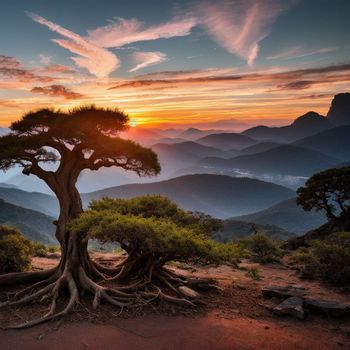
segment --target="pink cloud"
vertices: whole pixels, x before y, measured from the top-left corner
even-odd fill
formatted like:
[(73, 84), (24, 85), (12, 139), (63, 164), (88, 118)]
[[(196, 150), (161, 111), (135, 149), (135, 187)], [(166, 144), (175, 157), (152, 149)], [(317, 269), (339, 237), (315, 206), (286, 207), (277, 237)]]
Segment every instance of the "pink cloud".
[(52, 40), (62, 47), (78, 55), (78, 57), (72, 57), (72, 59), (76, 64), (78, 66), (87, 70), (92, 74), (100, 78), (106, 77), (119, 66), (119, 60), (113, 53), (97, 45), (90, 42), (79, 35), (62, 27), (57, 24), (47, 20), (39, 15), (29, 13), (28, 15), (36, 22), (44, 25), (52, 31), (57, 33), (66, 38), (68, 40), (56, 39)]
[(197, 24), (197, 20), (195, 18), (191, 17), (180, 19), (175, 19), (169, 22), (162, 24), (145, 28), (142, 22), (134, 18), (130, 19), (125, 19), (117, 17), (109, 24), (92, 30), (88, 30), (88, 35), (87, 39), (91, 42), (107, 48), (116, 47), (121, 47), (127, 44), (142, 41), (156, 40), (163, 38), (169, 38), (189, 35), (191, 33), (191, 29)]
[(159, 52), (145, 52), (137, 51), (132, 54), (132, 60), (138, 64), (133, 68), (128, 71), (130, 72), (135, 72), (143, 68), (156, 64), (166, 61), (167, 57), (165, 53)]
[(200, 15), (200, 22), (209, 34), (219, 45), (232, 54), (236, 55), (247, 61), (248, 65), (252, 65), (257, 57), (259, 49), (259, 43), (270, 34), (272, 26), (278, 16), (280, 15), (294, 3), (294, 0), (287, 0), (283, 1), (275, 0), (232, 0), (208, 1), (206, 0), (197, 4), (196, 10)]

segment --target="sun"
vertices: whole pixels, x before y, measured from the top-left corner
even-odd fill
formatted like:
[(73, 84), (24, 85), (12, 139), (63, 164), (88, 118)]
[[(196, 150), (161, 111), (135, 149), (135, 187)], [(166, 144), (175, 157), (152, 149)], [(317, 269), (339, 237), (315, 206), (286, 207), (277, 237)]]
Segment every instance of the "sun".
[(136, 127), (137, 125), (138, 124), (136, 119), (135, 118), (131, 118), (129, 122), (129, 126), (132, 127)]

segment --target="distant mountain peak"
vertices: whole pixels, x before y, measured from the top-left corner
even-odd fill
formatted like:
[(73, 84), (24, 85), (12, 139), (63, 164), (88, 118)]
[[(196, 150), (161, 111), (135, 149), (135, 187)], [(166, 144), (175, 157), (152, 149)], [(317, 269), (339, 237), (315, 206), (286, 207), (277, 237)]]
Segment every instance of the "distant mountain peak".
[(331, 103), (331, 105), (327, 115), (328, 120), (334, 125), (339, 126), (346, 125), (350, 125), (350, 93), (340, 93), (336, 95), (335, 95)]
[(314, 126), (317, 124), (321, 124), (321, 123), (325, 124), (329, 124), (329, 122), (326, 117), (323, 116), (318, 113), (313, 111), (310, 111), (305, 114), (297, 118), (291, 125), (297, 127), (309, 127)]

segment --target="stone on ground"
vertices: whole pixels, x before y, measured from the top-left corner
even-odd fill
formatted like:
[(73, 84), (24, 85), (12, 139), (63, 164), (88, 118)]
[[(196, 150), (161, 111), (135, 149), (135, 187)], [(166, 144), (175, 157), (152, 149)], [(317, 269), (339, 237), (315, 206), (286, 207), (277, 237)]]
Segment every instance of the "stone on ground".
[(282, 302), (282, 303), (276, 306), (273, 310), (274, 313), (278, 315), (289, 315), (295, 317), (299, 319), (304, 319), (305, 317), (305, 313), (303, 307), (303, 301), (301, 298), (297, 297), (290, 297)]

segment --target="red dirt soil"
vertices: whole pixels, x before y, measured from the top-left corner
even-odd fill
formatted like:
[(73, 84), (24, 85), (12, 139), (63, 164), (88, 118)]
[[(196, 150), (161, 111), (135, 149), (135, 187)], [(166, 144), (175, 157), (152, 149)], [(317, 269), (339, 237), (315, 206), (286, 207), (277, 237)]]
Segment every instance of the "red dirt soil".
[[(218, 295), (208, 296), (209, 306), (207, 313), (199, 311), (196, 315), (187, 316), (183, 314), (172, 317), (171, 313), (149, 312), (137, 317), (118, 317), (116, 309), (104, 308), (97, 317), (93, 317), (83, 308), (78, 310), (78, 315), (72, 315), (66, 319), (23, 330), (14, 330), (0, 331), (0, 350), (77, 350), (82, 349), (103, 350), (107, 349), (130, 350), (197, 350), (224, 350), (247, 349), (253, 350), (298, 349), (313, 350), (350, 349), (350, 319), (330, 319), (320, 315), (311, 315), (304, 321), (274, 316), (263, 306), (268, 302), (261, 296), (261, 288), (268, 284), (279, 285), (293, 284), (306, 287), (309, 296), (345, 302), (349, 302), (349, 295), (324, 286), (317, 282), (300, 280), (294, 271), (277, 264), (261, 266), (245, 261), (238, 270), (228, 266), (210, 267), (189, 267), (184, 270), (177, 267), (177, 271), (182, 273), (217, 278), (224, 291)], [(12, 315), (2, 313), (0, 318), (1, 324), (18, 316), (29, 319), (33, 313), (44, 311), (36, 306), (19, 311), (14, 309)], [(58, 260), (37, 258), (32, 262), (35, 269), (49, 268), (56, 264)], [(246, 276), (246, 269), (257, 266), (263, 278), (261, 281), (253, 281)], [(108, 254), (94, 254), (95, 259), (112, 262), (116, 258)]]

